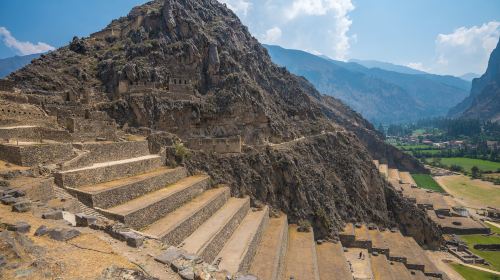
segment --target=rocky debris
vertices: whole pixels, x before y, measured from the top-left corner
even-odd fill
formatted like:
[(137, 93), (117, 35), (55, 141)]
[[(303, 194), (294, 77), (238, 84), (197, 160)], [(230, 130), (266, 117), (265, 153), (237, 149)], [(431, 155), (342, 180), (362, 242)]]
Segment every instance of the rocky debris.
[[(10, 187), (10, 182), (2, 179), (0, 179), (0, 187), (4, 187), (6, 188)], [(1, 191), (0, 189), (0, 193), (1, 195)]]
[(31, 201), (25, 200), (21, 201), (19, 201), (12, 205), (12, 210), (13, 212), (17, 212), (22, 213), (30, 211), (31, 209), (32, 204)]
[(27, 233), (30, 231), (31, 227), (27, 222), (21, 221), (14, 224), (7, 224), (6, 227), (7, 230), (10, 231), (21, 233)]
[(34, 235), (37, 236), (42, 236), (48, 233), (49, 229), (45, 225), (41, 225), (35, 232)]
[(96, 223), (97, 219), (96, 217), (88, 215), (81, 213), (79, 213), (75, 215), (76, 225), (78, 227), (87, 227), (95, 223)]
[(141, 271), (122, 268), (115, 266), (113, 266), (106, 269), (102, 272), (101, 276), (96, 279), (99, 280), (120, 279), (127, 280), (158, 280), (158, 278), (151, 277), (146, 275)]
[(69, 49), (77, 53), (82, 54), (86, 54), (88, 50), (88, 47), (86, 43), (83, 39), (79, 39), (79, 38), (75, 36), (72, 40), (69, 46)]
[(47, 233), (50, 238), (57, 241), (67, 241), (76, 237), (80, 235), (80, 231), (76, 230), (77, 229), (59, 228), (52, 228), (54, 229), (49, 229)]
[(44, 219), (57, 220), (62, 220), (63, 218), (63, 212), (60, 210), (56, 210), (48, 212), (42, 214), (42, 218)]
[(181, 276), (182, 279), (187, 280), (194, 280), (195, 278), (194, 268), (192, 267), (188, 267), (178, 272), (179, 276)]
[(237, 276), (236, 279), (237, 280), (258, 280), (258, 278), (256, 276), (252, 275), (239, 275), (241, 276)]

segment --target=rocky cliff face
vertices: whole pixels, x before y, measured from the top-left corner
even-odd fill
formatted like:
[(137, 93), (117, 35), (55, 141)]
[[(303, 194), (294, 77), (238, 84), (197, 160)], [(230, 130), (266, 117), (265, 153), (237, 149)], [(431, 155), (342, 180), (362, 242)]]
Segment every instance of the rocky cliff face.
[(454, 117), (460, 117), (472, 119), (490, 120), (496, 122), (500, 121), (500, 40), (496, 47), (493, 51), (490, 57), (487, 70), (481, 77), (473, 80), (470, 96), (450, 111), (449, 116)]
[(247, 194), (287, 212), (294, 221), (303, 218), (311, 219), (321, 235), (335, 232), (346, 220), (371, 221), (385, 225), (394, 222), (385, 197), (386, 182), (379, 177), (368, 150), (405, 170), (420, 168), (413, 159), (388, 148), (366, 120), (336, 99), (320, 95), (310, 83), (273, 64), (266, 51), (232, 12), (219, 2), (211, 0), (157, 0), (133, 9), (128, 16), (114, 21), (105, 29), (87, 38), (74, 38), (69, 45), (42, 57), (9, 77), (24, 93), (44, 97), (40, 103), (44, 106), (51, 102), (105, 111), (122, 126), (146, 127), (175, 134), (182, 139), (199, 136), (222, 137), (241, 135), (247, 147), (245, 153), (236, 155), (220, 155), (196, 153), (185, 163), (192, 172), (203, 171), (210, 173), (218, 182), (230, 183), (234, 195)]

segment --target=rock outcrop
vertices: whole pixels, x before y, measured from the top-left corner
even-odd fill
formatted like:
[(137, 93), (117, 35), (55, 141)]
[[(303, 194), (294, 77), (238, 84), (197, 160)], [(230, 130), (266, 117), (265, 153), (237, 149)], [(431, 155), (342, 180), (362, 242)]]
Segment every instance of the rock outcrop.
[(468, 97), (449, 112), (449, 117), (461, 117), (471, 119), (490, 120), (496, 122), (500, 121), (500, 40), (490, 56), (487, 70), (481, 77), (473, 80), (470, 96)]

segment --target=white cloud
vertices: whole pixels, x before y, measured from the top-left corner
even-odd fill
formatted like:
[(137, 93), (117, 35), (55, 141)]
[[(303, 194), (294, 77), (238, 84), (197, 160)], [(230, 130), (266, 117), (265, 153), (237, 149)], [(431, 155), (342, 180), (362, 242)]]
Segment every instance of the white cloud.
[[(456, 29), (451, 33), (447, 34), (439, 34), (436, 39), (436, 51), (437, 59), (436, 70), (439, 72), (452, 72), (456, 69), (468, 69), (467, 72), (483, 73), (486, 68), (490, 54), (496, 46), (500, 36), (500, 22), (492, 21), (479, 26), (465, 27), (460, 27)], [(454, 74), (460, 74), (458, 71)]]
[(251, 3), (248, 1), (250, 0), (218, 0), (223, 3), (224, 3), (232, 10), (236, 13), (241, 15), (246, 16), (251, 6)]
[(332, 13), (335, 23), (334, 29), (328, 29), (327, 32), (331, 39), (332, 47), (335, 53), (334, 57), (339, 60), (346, 60), (351, 44), (352, 38), (347, 35), (352, 24), (352, 20), (350, 19), (348, 14), (355, 9), (355, 7), (351, 0), (294, 0), (291, 6), (285, 9), (285, 15), (288, 20), (292, 20), (298, 17), (306, 15), (309, 16), (323, 16)]
[(277, 43), (281, 37), (282, 35), (282, 30), (278, 27), (274, 27), (272, 28), (267, 30), (264, 36), (263, 37), (263, 42), (268, 44)]
[(407, 66), (408, 67), (412, 68), (416, 70), (427, 72), (430, 69), (425, 68), (423, 64), (424, 63), (418, 62), (410, 62), (412, 63), (408, 63)]
[(0, 27), (0, 36), (7, 47), (14, 49), (19, 53), (17, 54), (26, 55), (47, 52), (55, 49), (54, 47), (42, 42), (38, 42), (36, 45), (30, 42), (23, 42), (19, 41), (14, 37), (12, 35), (9, 30), (4, 27)]

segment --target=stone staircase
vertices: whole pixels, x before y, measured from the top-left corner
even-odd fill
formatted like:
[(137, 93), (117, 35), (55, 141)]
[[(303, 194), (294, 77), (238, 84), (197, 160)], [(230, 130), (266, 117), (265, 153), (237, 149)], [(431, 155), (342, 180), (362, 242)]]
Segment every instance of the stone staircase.
[[(414, 240), (395, 232), (370, 229), (365, 225), (358, 227), (348, 224), (341, 236), (341, 242), (333, 243), (315, 243), (313, 231), (299, 233), (297, 225), (288, 225), (286, 215), (270, 218), (268, 205), (258, 209), (250, 207), (250, 199), (231, 197), (229, 187), (222, 185), (213, 186), (209, 177), (202, 174), (189, 176), (184, 167), (170, 168), (163, 165), (165, 161), (161, 156), (149, 154), (146, 141), (133, 143), (113, 142), (86, 143), (75, 147), (85, 152), (85, 158), (79, 158), (55, 174), (55, 181), (59, 187), (64, 188), (84, 204), (110, 219), (118, 221), (152, 238), (157, 239), (197, 256), (207, 263), (217, 264), (218, 268), (233, 274), (240, 272), (255, 275), (260, 279), (358, 279), (428, 279), (432, 277), (440, 277), (440, 273), (427, 258), (422, 250)], [(102, 153), (106, 150), (115, 151), (103, 157)], [(364, 257), (359, 259), (360, 251)]]

